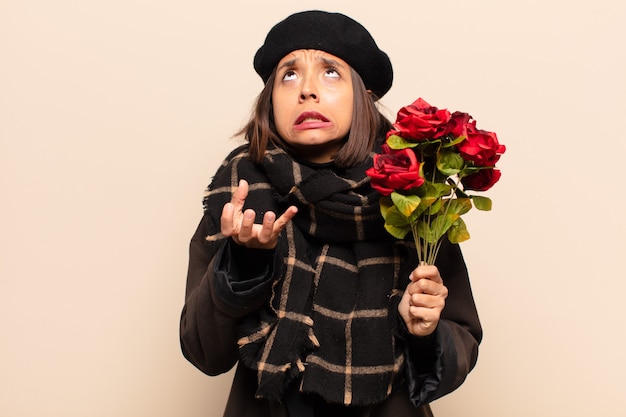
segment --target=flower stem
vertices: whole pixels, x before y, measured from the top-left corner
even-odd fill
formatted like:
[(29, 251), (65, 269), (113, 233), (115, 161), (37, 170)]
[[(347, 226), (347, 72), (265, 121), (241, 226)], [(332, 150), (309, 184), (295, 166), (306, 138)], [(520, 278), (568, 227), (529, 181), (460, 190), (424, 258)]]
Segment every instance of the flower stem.
[[(416, 250), (418, 257), (419, 264), (426, 262), (426, 259), (425, 252), (423, 253), (422, 243), (418, 231), (417, 221), (413, 222), (411, 222), (411, 228), (414, 239), (415, 244), (416, 246)], [(427, 245), (426, 241), (425, 244)]]
[[(450, 204), (455, 195), (458, 188), (458, 183), (452, 180), (450, 182), (454, 184), (449, 195), (448, 199), (444, 201), (445, 208), (443, 214), (444, 218), (446, 217), (449, 211)], [(432, 249), (429, 255), (431, 257), (427, 260), (430, 264), (434, 264), (441, 246), (443, 237), (442, 235)]]

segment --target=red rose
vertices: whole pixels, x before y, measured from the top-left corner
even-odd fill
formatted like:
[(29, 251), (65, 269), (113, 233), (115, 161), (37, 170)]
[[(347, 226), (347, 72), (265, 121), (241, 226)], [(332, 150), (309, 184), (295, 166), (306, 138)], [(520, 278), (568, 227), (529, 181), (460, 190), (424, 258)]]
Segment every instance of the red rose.
[(373, 166), (365, 172), (371, 179), (371, 186), (381, 194), (386, 196), (397, 190), (408, 190), (422, 185), (424, 181), (420, 174), (420, 165), (413, 151), (408, 148), (397, 151), (392, 151), (387, 145), (383, 145), (383, 153), (374, 155)]
[(444, 135), (450, 134), (454, 139), (458, 138), (462, 136), (467, 138), (467, 127), (472, 117), (469, 114), (457, 111), (452, 114), (448, 122), (445, 130)]
[(505, 151), (505, 146), (499, 144), (496, 133), (478, 129), (476, 127), (476, 122), (472, 120), (467, 126), (467, 139), (456, 145), (462, 157), (466, 160), (473, 161), (476, 166), (494, 166), (501, 156)]
[(419, 141), (427, 139), (433, 139), (442, 136), (445, 132), (447, 124), (450, 119), (450, 114), (448, 110), (444, 109), (439, 109), (430, 105), (420, 98), (408, 106), (401, 108), (398, 112), (396, 121), (393, 125), (395, 130), (390, 131), (388, 135), (395, 134), (409, 140)]
[(485, 191), (489, 189), (499, 180), (501, 176), (501, 172), (496, 169), (482, 169), (474, 174), (462, 178), (461, 181), (463, 185), (465, 190)]

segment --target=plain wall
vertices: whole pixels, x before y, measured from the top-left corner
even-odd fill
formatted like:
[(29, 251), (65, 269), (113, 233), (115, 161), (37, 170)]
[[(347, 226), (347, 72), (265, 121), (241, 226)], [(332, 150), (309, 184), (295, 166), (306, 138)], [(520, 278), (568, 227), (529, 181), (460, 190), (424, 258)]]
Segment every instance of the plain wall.
[(183, 304), (188, 242), (201, 216), (202, 193), (220, 161), (238, 142), (230, 137), (245, 122), (262, 83), (252, 69), (252, 57), (272, 25), (292, 12), (312, 8), (343, 12), (364, 23), (395, 64), (395, 85), (382, 102), (391, 115), (420, 96), (436, 106), (471, 112), (481, 128), (496, 131), (508, 150), (501, 160), (502, 180), (486, 194), (494, 200), (493, 212), (469, 212), (466, 221), (473, 238), (462, 244), (485, 333), (478, 365), (461, 388), (433, 404), (437, 417), (626, 416), (622, 392), (626, 385), (626, 367), (623, 353), (626, 279), (622, 266), (626, 228), (623, 185), (626, 142), (623, 137), (626, 108), (626, 7), (623, 0), (433, 1), (264, 1), (128, 0), (88, 1), (0, 0), (0, 391), (0, 415), (10, 417), (137, 417), (220, 416), (232, 375), (209, 378), (184, 361), (178, 344), (178, 319)]

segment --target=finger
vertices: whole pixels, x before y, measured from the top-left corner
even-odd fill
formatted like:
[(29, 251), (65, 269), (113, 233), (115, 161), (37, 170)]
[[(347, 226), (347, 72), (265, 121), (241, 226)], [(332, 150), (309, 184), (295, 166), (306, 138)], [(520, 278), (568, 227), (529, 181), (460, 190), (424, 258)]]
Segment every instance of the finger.
[(247, 181), (242, 178), (239, 182), (238, 186), (231, 196), (231, 203), (235, 206), (235, 210), (241, 211), (243, 207), (248, 194), (249, 187)]
[(431, 317), (422, 317), (424, 318), (414, 319), (410, 322), (411, 333), (418, 336), (425, 336), (431, 334), (436, 328), (439, 322), (439, 318)]
[(279, 234), (290, 221), (294, 218), (298, 211), (297, 207), (291, 206), (274, 222), (273, 229), (273, 233), (275, 236)]
[(428, 279), (423, 278), (409, 284), (408, 289), (409, 294), (425, 294), (438, 296), (447, 297), (448, 293), (447, 287), (441, 283), (435, 282)]
[(440, 316), (438, 310), (424, 307), (410, 306), (409, 311), (412, 320), (415, 320), (429, 322), (435, 322), (439, 320)]
[(441, 296), (432, 295), (424, 294), (414, 294), (410, 296), (409, 303), (410, 306), (421, 308), (441, 310), (445, 307), (445, 298)]
[(273, 236), (273, 229), (276, 217), (275, 213), (269, 211), (264, 214), (262, 225), (259, 232), (258, 239), (259, 243), (264, 244), (268, 243), (272, 240)]
[(231, 203), (226, 203), (223, 208), (222, 213), (220, 220), (220, 225), (222, 234), (226, 236), (231, 236), (234, 231), (234, 205)]
[(437, 283), (444, 283), (440, 275), (439, 271), (437, 267), (433, 265), (420, 265), (415, 269), (413, 271), (410, 277), (411, 281), (415, 282), (421, 279), (427, 279)]
[(241, 223), (238, 233), (238, 238), (240, 242), (247, 242), (253, 238), (253, 232), (254, 222), (256, 214), (253, 209), (246, 209), (242, 216)]
[(435, 323), (439, 321), (440, 317), (440, 310), (430, 308), (414, 306), (409, 306), (409, 314), (411, 321), (416, 322), (422, 322)]

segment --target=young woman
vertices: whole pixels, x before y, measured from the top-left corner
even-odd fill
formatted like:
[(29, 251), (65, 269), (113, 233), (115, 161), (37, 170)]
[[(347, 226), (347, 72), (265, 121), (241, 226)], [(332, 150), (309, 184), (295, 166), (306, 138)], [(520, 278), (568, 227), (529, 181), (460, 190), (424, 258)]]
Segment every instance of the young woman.
[(224, 416), (344, 416), (395, 417), (432, 415), (428, 403), (458, 388), (475, 364), (482, 333), (460, 248), (445, 241), (435, 265), (418, 267), (413, 239), (395, 240), (384, 230), (376, 191), (371, 188), (365, 170), (372, 164), (371, 155), (380, 146), (390, 125), (374, 104), (392, 87), (392, 64), (364, 27), (344, 14), (310, 11), (291, 15), (272, 28), (254, 58), (254, 67), (265, 83), (252, 118), (242, 132), (249, 143), (234, 150), (217, 170), (204, 198), (204, 215), (191, 242), (185, 306), (181, 318), (181, 343), (184, 356), (205, 374), (218, 375), (238, 365)]

